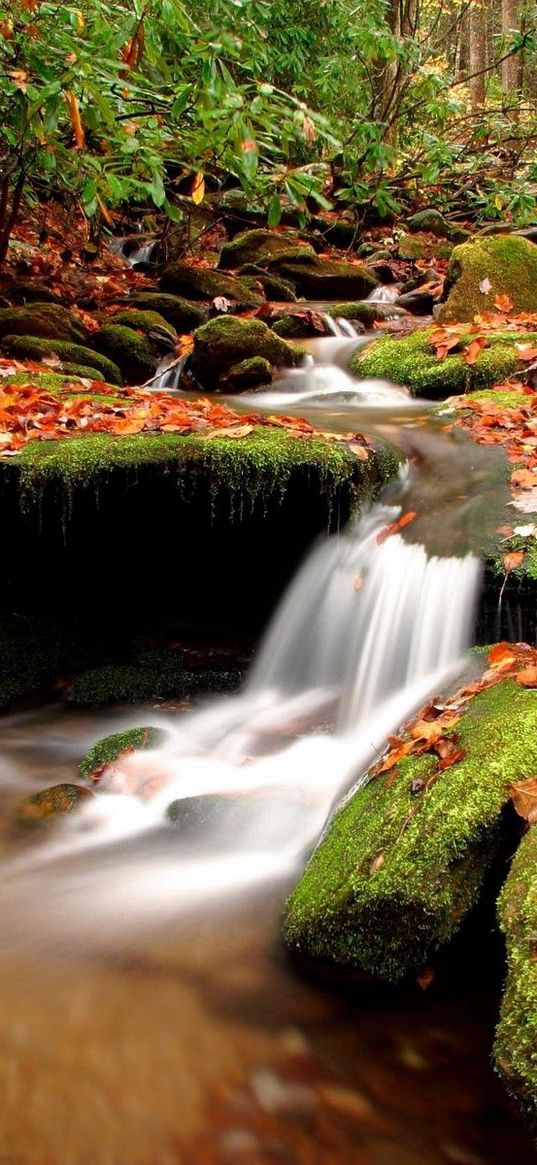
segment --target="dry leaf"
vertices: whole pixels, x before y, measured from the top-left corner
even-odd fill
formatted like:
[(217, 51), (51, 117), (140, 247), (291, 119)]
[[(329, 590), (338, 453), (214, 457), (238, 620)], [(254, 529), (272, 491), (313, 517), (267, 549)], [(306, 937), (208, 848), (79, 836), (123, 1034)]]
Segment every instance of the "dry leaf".
[(503, 563), (506, 573), (510, 573), (518, 567), (525, 557), (525, 551), (514, 551), (507, 554), (503, 559)]
[(511, 784), (509, 788), (511, 800), (518, 815), (530, 824), (537, 822), (537, 777), (533, 777)]

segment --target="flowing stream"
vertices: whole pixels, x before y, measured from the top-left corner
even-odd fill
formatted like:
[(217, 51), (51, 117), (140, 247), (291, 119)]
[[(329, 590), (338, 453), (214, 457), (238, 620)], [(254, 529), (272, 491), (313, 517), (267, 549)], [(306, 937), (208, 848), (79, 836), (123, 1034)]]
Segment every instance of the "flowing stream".
[[(485, 494), (498, 500), (498, 462), (495, 456), (441, 434), (402, 389), (381, 382), (355, 383), (342, 366), (362, 338), (338, 336), (311, 344), (311, 363), (244, 405), (310, 414), (322, 428), (362, 429), (398, 440), (406, 457), (397, 483), (349, 528), (315, 547), (280, 604), (242, 693), (174, 716), (150, 709), (113, 718), (79, 717), (54, 709), (4, 718), (4, 811), (23, 793), (65, 779), (91, 740), (131, 723), (161, 724), (166, 736), (159, 748), (118, 760), (92, 801), (54, 829), (44, 842), (8, 847), (0, 871), (2, 914), (0, 1085), (7, 1100), (0, 1118), (0, 1162), (11, 1165), (290, 1165), (502, 1165), (533, 1160), (523, 1131), (514, 1124), (485, 1064), (491, 1017), (482, 988), (467, 988), (463, 1001), (380, 998), (371, 1011), (360, 992), (316, 987), (293, 977), (275, 947), (280, 904), (333, 809), (357, 782), (386, 739), (428, 696), (456, 682), (466, 667), (482, 570), (474, 543)], [(419, 514), (408, 530), (385, 537), (389, 526), (410, 510)], [(465, 1071), (473, 1077), (469, 1096), (460, 1079)]]

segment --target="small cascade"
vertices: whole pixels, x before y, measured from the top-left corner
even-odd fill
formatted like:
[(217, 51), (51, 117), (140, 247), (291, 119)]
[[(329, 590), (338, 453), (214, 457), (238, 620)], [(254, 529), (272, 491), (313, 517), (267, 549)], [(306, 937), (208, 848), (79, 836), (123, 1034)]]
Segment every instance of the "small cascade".
[(127, 263), (132, 267), (142, 263), (150, 263), (155, 246), (155, 241), (142, 244), (139, 248), (129, 252), (129, 254), (125, 256)]
[(325, 314), (324, 317), (325, 322), (330, 331), (335, 337), (340, 338), (358, 339), (359, 335), (351, 321), (339, 317), (335, 319), (329, 314)]
[(396, 302), (401, 293), (400, 288), (398, 284), (391, 284), (375, 287), (367, 297), (367, 302), (382, 304), (392, 304)]

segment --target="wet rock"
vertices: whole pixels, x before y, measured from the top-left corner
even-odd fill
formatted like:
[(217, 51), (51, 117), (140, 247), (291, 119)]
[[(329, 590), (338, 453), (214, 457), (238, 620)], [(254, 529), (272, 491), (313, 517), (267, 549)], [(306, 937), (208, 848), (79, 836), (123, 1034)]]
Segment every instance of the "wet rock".
[(276, 316), (270, 323), (271, 329), (280, 337), (290, 339), (313, 338), (330, 334), (325, 322), (319, 313), (308, 311), (300, 313), (287, 312)]
[(210, 389), (218, 386), (218, 381), (234, 366), (253, 357), (260, 357), (274, 367), (293, 367), (300, 364), (303, 355), (280, 338), (262, 321), (232, 317), (223, 317), (206, 323), (194, 333), (194, 347), (190, 363), (190, 369), (198, 380)]
[(188, 333), (205, 322), (207, 315), (207, 309), (199, 304), (190, 301), (180, 296), (159, 292), (144, 291), (128, 297), (128, 306), (138, 310), (157, 313), (175, 328), (176, 332), (180, 334)]
[(29, 307), (15, 307), (0, 309), (0, 338), (9, 335), (31, 336), (85, 344), (89, 335), (88, 330), (78, 317), (60, 305), (49, 303), (37, 303)]
[(141, 751), (155, 748), (164, 743), (167, 735), (163, 728), (145, 727), (134, 728), (110, 735), (96, 742), (79, 764), (79, 770), (82, 777), (86, 779), (94, 779), (99, 776), (102, 769), (111, 764), (127, 751)]
[(110, 321), (114, 324), (128, 327), (140, 332), (147, 337), (158, 353), (166, 354), (167, 352), (174, 351), (177, 343), (177, 331), (161, 314), (151, 310), (131, 309), (115, 314)]
[(399, 239), (397, 246), (398, 257), (404, 260), (416, 260), (425, 258), (428, 248), (428, 240), (420, 236), (416, 236), (407, 234), (402, 234)]
[(132, 329), (123, 325), (112, 323), (103, 327), (92, 336), (92, 343), (97, 351), (118, 366), (124, 379), (127, 384), (140, 384), (149, 379), (157, 367), (159, 356), (159, 347), (145, 336)]
[(418, 288), (401, 295), (396, 301), (396, 306), (402, 308), (406, 311), (414, 315), (431, 315), (433, 311), (436, 301), (431, 292)]
[(225, 243), (220, 256), (218, 265), (220, 269), (236, 269), (247, 264), (260, 264), (281, 255), (285, 255), (297, 247), (307, 255), (315, 255), (314, 249), (309, 245), (304, 243), (297, 232), (278, 232), (267, 229), (259, 229), (239, 233), (231, 242)]
[(267, 298), (281, 302), (296, 302), (297, 298), (292, 284), (274, 274), (269, 274), (256, 264), (247, 264), (239, 270), (239, 275), (254, 277), (257, 283), (260, 283)]
[(111, 384), (122, 385), (122, 376), (119, 368), (116, 363), (90, 348), (69, 342), (38, 338), (31, 336), (9, 336), (3, 337), (0, 346), (3, 352), (17, 358), (27, 358), (38, 361), (50, 355), (57, 355), (59, 360), (67, 364), (72, 364), (95, 370), (95, 379), (103, 379)]
[(397, 282), (397, 278), (389, 264), (382, 260), (378, 261), (373, 257), (369, 267), (374, 276), (383, 284), (391, 284)]
[(196, 267), (185, 262), (178, 262), (167, 265), (159, 281), (160, 288), (164, 291), (198, 300), (212, 300), (217, 297), (223, 297), (232, 301), (238, 306), (245, 307), (259, 306), (264, 302), (262, 294), (253, 291), (248, 283), (242, 278), (231, 276), (223, 272), (208, 268)]
[(257, 356), (245, 360), (233, 365), (226, 374), (221, 377), (221, 382), (232, 392), (242, 392), (265, 385), (270, 385), (272, 378), (272, 367), (268, 360)]
[(456, 244), (467, 241), (471, 235), (468, 231), (451, 223), (437, 210), (433, 208), (428, 208), (415, 214), (408, 219), (406, 224), (409, 231), (413, 233), (426, 232), (448, 240)]
[(363, 265), (346, 262), (321, 259), (314, 255), (310, 259), (300, 255), (296, 257), (275, 258), (267, 264), (270, 271), (276, 270), (280, 276), (290, 281), (295, 287), (298, 294), (307, 298), (320, 300), (355, 299), (365, 298), (378, 284), (378, 279)]
[(53, 819), (74, 811), (93, 797), (93, 792), (79, 785), (64, 783), (48, 788), (27, 798), (22, 803), (17, 811), (16, 818), (17, 824), (25, 826), (33, 826), (47, 820)]
[(19, 280), (12, 283), (0, 283), (0, 293), (10, 304), (23, 306), (37, 302), (62, 304), (61, 296), (39, 281), (29, 282)]
[(442, 305), (438, 314), (438, 320), (443, 323), (470, 320), (480, 312), (494, 310), (494, 301), (498, 295), (507, 295), (518, 312), (537, 312), (537, 249), (526, 238), (511, 236), (481, 238), (457, 247), (453, 251), (444, 288)]

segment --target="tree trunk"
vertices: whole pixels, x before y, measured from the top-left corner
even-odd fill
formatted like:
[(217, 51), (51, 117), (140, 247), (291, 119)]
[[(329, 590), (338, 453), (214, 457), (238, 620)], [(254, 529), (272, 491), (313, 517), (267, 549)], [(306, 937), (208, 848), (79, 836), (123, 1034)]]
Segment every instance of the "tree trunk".
[(475, 0), (470, 10), (469, 17), (469, 60), (470, 78), (469, 82), (471, 106), (472, 110), (476, 110), (484, 104), (486, 95), (485, 74), (486, 66), (486, 19), (487, 5), (486, 0)]
[[(506, 58), (502, 63), (502, 82), (504, 90), (508, 95), (519, 91), (521, 83), (521, 53), (516, 53)], [(521, 14), (519, 0), (502, 0), (502, 31), (505, 45), (504, 52), (506, 51), (510, 38), (510, 33), (519, 30)]]

